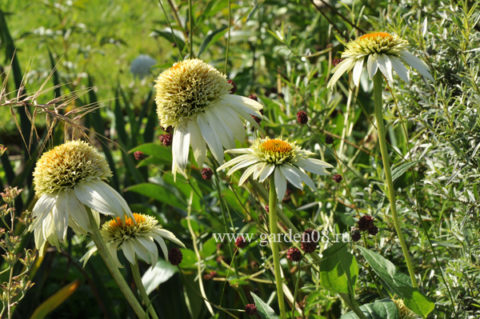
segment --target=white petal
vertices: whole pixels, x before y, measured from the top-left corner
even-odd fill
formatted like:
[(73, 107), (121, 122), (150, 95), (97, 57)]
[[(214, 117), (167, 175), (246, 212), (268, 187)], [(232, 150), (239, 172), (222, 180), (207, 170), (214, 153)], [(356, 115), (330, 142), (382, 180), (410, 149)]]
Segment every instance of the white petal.
[(312, 179), (304, 172), (300, 169), (295, 167), (294, 169), (295, 169), (297, 173), (303, 181), (307, 185), (314, 191), (316, 190), (316, 187)]
[(161, 236), (157, 235), (154, 238), (159, 244), (162, 250), (165, 259), (168, 259), (168, 249), (165, 243), (165, 242)]
[(278, 167), (287, 180), (294, 186), (299, 189), (303, 189), (303, 187), (301, 179), (299, 175), (288, 165), (282, 165)]
[(399, 58), (392, 56), (390, 56), (390, 60), (394, 69), (402, 80), (408, 83), (409, 81), (408, 71), (407, 70), (403, 63)]
[(252, 155), (248, 154), (246, 154), (237, 157), (225, 163), (216, 169), (219, 171), (244, 161), (256, 159), (256, 157)]
[(228, 171), (227, 176), (229, 176), (233, 174), (236, 171), (245, 167), (255, 164), (260, 160), (256, 158), (252, 158), (254, 159), (246, 160), (237, 164)]
[(351, 70), (355, 63), (355, 60), (351, 58), (347, 58), (342, 61), (332, 70), (334, 73), (332, 77), (329, 81), (327, 85), (327, 88), (331, 88), (345, 72), (347, 72)]
[(245, 141), (245, 129), (243, 123), (236, 112), (228, 105), (224, 105), (226, 106), (218, 109), (222, 118), (227, 118), (228, 124), (230, 128), (235, 139), (241, 142)]
[(155, 232), (159, 235), (169, 240), (182, 247), (185, 247), (185, 245), (171, 232), (165, 229), (163, 229), (157, 228)]
[(133, 264), (135, 263), (135, 251), (131, 242), (129, 241), (131, 240), (127, 240), (122, 243), (121, 248), (125, 256), (130, 263)]
[[(81, 228), (83, 232), (87, 232), (91, 227), (95, 227), (95, 225), (90, 225), (89, 217), (84, 205), (80, 203), (74, 194), (72, 194), (66, 198), (66, 204), (68, 208), (69, 212), (70, 218), (74, 220), (75, 225), (77, 225)], [(93, 213), (98, 215), (98, 212)]]
[(147, 257), (149, 257), (150, 258), (145, 261), (152, 263), (150, 264), (155, 264), (158, 260), (158, 252), (157, 247), (153, 241), (142, 237), (138, 237), (137, 239), (145, 248), (148, 253)]
[(275, 168), (275, 165), (270, 164), (269, 163), (261, 173), (259, 177), (259, 182), (263, 183), (272, 173)]
[(215, 107), (210, 111), (206, 111), (204, 114), (208, 121), (211, 128), (212, 127), (213, 128), (220, 141), (221, 142), (223, 147), (227, 149), (235, 147), (233, 136), (231, 132), (228, 128), (225, 127), (223, 121), (216, 116), (214, 112), (215, 112), (216, 107)]
[(373, 78), (377, 71), (378, 67), (377, 59), (377, 55), (375, 54), (370, 54), (367, 61), (367, 68), (370, 79), (374, 79)]
[(434, 80), (429, 71), (427, 66), (424, 62), (408, 52), (409, 51), (402, 51), (401, 53), (400, 51), (400, 56), (406, 63), (414, 68), (424, 77), (433, 81)]
[(252, 176), (253, 179), (256, 180), (257, 180), (259, 176), (263, 171), (267, 165), (267, 163), (265, 162), (260, 162), (262, 163), (255, 164), (256, 168)]
[(190, 133), (188, 129), (187, 125), (183, 124), (176, 127), (173, 134), (172, 147), (172, 151), (175, 155), (174, 157), (178, 168), (183, 172), (188, 164), (188, 159), (190, 143)]
[(360, 78), (362, 73), (364, 61), (364, 58), (360, 58), (355, 64), (353, 71), (353, 81), (355, 86), (358, 86), (359, 84)]
[[(152, 263), (152, 258), (149, 253), (149, 252), (142, 244), (137, 238), (136, 240), (132, 241), (132, 245), (134, 249), (136, 254), (139, 258), (140, 259), (148, 263)], [(153, 262), (156, 263), (156, 262), (157, 261)]]
[(285, 177), (280, 170), (279, 170), (277, 166), (274, 172), (274, 178), (275, 188), (278, 200), (281, 201), (284, 197), (286, 190), (287, 186), (287, 182)]
[(45, 215), (50, 212), (55, 204), (56, 200), (56, 196), (43, 194), (40, 198), (39, 198), (34, 207), (32, 211), (32, 216), (37, 218)]
[(126, 202), (120, 194), (111, 187), (102, 181), (94, 181), (92, 182), (81, 183), (75, 187), (74, 191), (76, 196), (79, 201), (94, 210), (107, 215), (114, 215), (122, 218), (126, 215), (133, 218), (132, 213)]
[(249, 148), (236, 148), (234, 149), (230, 149), (225, 151), (226, 153), (235, 154), (251, 154), (253, 153), (251, 149)]
[(207, 151), (205, 142), (203, 138), (200, 130), (196, 122), (197, 121), (189, 121), (188, 124), (188, 129), (190, 133), (191, 144), (193, 152), (193, 154), (198, 166), (202, 166), (205, 160)]
[(249, 178), (251, 174), (255, 171), (256, 167), (257, 166), (253, 165), (249, 167), (244, 171), (244, 172), (240, 178), (239, 181), (238, 185), (240, 186)]
[(261, 115), (259, 111), (263, 109), (263, 105), (254, 100), (251, 99), (246, 97), (230, 94), (229, 94), (223, 99), (228, 102), (227, 103), (236, 105), (236, 106), (240, 105), (245, 108), (246, 108), (253, 112), (249, 114), (256, 115), (256, 116)]
[(68, 227), (68, 218), (70, 206), (69, 208), (68, 203), (68, 196), (74, 196), (72, 192), (63, 192), (59, 194), (58, 193), (56, 205), (52, 211), (52, 216), (57, 238), (62, 241), (66, 240), (65, 239)]
[(390, 84), (394, 83), (393, 82), (392, 65), (390, 60), (388, 56), (386, 55), (380, 55), (379, 58), (379, 66), (382, 72), (385, 76)]
[[(313, 160), (315, 159), (299, 159), (296, 163), (298, 166), (312, 173), (314, 173), (320, 175), (325, 175), (329, 174), (325, 171), (325, 168), (330, 167), (332, 166), (322, 161), (318, 161), (322, 163), (319, 163)], [(323, 165), (326, 164), (328, 165)]]
[(216, 133), (210, 126), (207, 120), (204, 116), (204, 114), (197, 115), (197, 122), (203, 137), (207, 144), (215, 159), (222, 165), (224, 159), (223, 152), (223, 148), (221, 143)]

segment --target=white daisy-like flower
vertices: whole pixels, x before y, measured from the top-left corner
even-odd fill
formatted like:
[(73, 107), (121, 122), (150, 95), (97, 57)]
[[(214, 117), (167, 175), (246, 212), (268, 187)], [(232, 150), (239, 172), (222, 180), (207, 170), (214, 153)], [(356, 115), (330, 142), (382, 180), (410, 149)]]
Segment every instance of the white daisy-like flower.
[(414, 68), (423, 76), (428, 79), (433, 80), (433, 79), (425, 63), (407, 51), (408, 42), (395, 35), (384, 32), (376, 32), (363, 35), (347, 44), (346, 49), (342, 54), (342, 61), (332, 70), (334, 73), (327, 86), (332, 88), (343, 73), (348, 72), (353, 69), (353, 81), (355, 86), (359, 85), (360, 78), (365, 64), (371, 80), (379, 69), (389, 83), (393, 83), (393, 70), (399, 75), (401, 79), (407, 82), (409, 81), (408, 71), (404, 65), (404, 63)]
[(43, 154), (37, 163), (33, 174), (34, 178), (33, 182), (35, 191), (39, 198), (32, 211), (34, 219), (30, 229), (34, 231), (35, 243), (41, 254), (46, 241), (58, 246), (60, 240), (64, 242), (68, 226), (72, 227), (76, 232), (85, 233), (94, 226), (90, 223), (88, 213), (85, 206), (91, 208), (95, 219), (99, 222), (99, 213), (110, 215), (123, 216), (132, 214), (125, 200), (111, 187), (103, 181), (111, 176), (111, 172), (105, 159), (90, 145), (82, 141), (71, 141), (58, 146)]
[(172, 155), (173, 159), (172, 170), (174, 175), (179, 172), (185, 175), (185, 169), (187, 165), (190, 146), (192, 147), (194, 157), (198, 165), (202, 166), (207, 154), (207, 145), (216, 160), (222, 165), (224, 158), (223, 150), (235, 147), (235, 140), (244, 141), (245, 130), (241, 119), (247, 120), (255, 126), (257, 125), (251, 115), (261, 118), (262, 105), (252, 99), (231, 94), (232, 85), (227, 81), (225, 76), (213, 67), (198, 59), (188, 59), (177, 63), (167, 70), (160, 74), (156, 81), (156, 95), (157, 111), (160, 123), (164, 128), (173, 127)]
[(319, 159), (310, 158), (314, 153), (302, 149), (293, 143), (279, 139), (268, 139), (259, 139), (254, 142), (251, 148), (230, 149), (226, 152), (236, 154), (243, 154), (227, 162), (217, 169), (220, 170), (231, 167), (227, 174), (229, 176), (239, 169), (246, 168), (239, 181), (239, 185), (242, 185), (250, 176), (262, 183), (273, 173), (276, 193), (279, 200), (284, 197), (287, 187), (287, 181), (297, 188), (303, 189), (303, 183), (309, 186), (312, 190), (316, 190), (315, 184), (305, 171), (320, 175), (327, 175), (328, 173), (325, 169), (333, 166)]
[(166, 259), (168, 255), (168, 250), (164, 238), (169, 240), (180, 246), (185, 247), (183, 243), (171, 232), (162, 228), (154, 217), (143, 214), (133, 213), (133, 218), (125, 217), (124, 219), (117, 217), (107, 222), (102, 225), (101, 233), (107, 244), (107, 247), (111, 250), (112, 256), (117, 257), (117, 250), (120, 248), (129, 262), (134, 264), (137, 256), (146, 262), (154, 265), (158, 260), (158, 250), (155, 241), (159, 244)]

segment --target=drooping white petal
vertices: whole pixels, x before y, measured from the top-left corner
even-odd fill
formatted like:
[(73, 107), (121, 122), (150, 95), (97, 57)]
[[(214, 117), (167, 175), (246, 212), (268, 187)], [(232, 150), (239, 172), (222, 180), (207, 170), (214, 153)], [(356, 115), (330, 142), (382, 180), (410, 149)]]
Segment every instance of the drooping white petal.
[(173, 135), (172, 146), (172, 151), (175, 155), (174, 157), (178, 168), (182, 171), (184, 171), (187, 165), (190, 145), (190, 133), (186, 124), (181, 124), (175, 128)]
[(141, 237), (136, 238), (143, 246), (147, 252), (147, 259), (146, 261), (152, 263), (150, 264), (155, 264), (158, 260), (158, 252), (157, 247), (153, 241), (149, 239)]
[(314, 191), (316, 190), (316, 187), (313, 181), (306, 173), (302, 171), (302, 169), (294, 167), (295, 170), (300, 177), (303, 181), (308, 186)]
[(234, 149), (230, 149), (225, 151), (226, 153), (233, 154), (251, 154), (253, 153), (252, 149), (248, 148), (236, 148)]
[(68, 202), (69, 202), (68, 197), (75, 196), (73, 192), (65, 191), (67, 192), (62, 192), (58, 194), (56, 204), (52, 212), (53, 222), (57, 237), (59, 240), (64, 241), (65, 239), (68, 227), (68, 220), (69, 212), (71, 208), (69, 207)]
[(135, 263), (135, 251), (133, 245), (130, 240), (127, 240), (122, 243), (121, 248), (125, 256), (130, 263), (133, 264)]
[[(84, 205), (78, 201), (77, 197), (73, 193), (69, 195), (71, 196), (66, 197), (65, 205), (67, 206), (69, 211), (70, 219), (73, 219), (75, 224), (79, 226), (83, 232), (88, 232), (90, 228), (95, 226), (90, 225), (89, 217)], [(97, 215), (99, 214), (95, 212)]]
[(239, 184), (238, 185), (240, 186), (249, 178), (251, 174), (255, 171), (256, 167), (257, 166), (253, 165), (247, 168), (242, 175), (239, 180)]
[(215, 107), (210, 111), (206, 111), (204, 114), (208, 121), (211, 128), (213, 128), (221, 143), (223, 147), (227, 149), (235, 147), (234, 141), (233, 139), (233, 135), (228, 127), (224, 126), (224, 122), (215, 115)]
[(220, 166), (221, 167), (218, 167), (217, 171), (220, 171), (224, 169), (239, 163), (244, 161), (248, 161), (256, 159), (256, 157), (252, 155), (248, 154), (244, 154), (246, 155), (243, 155), (236, 157)]
[(241, 162), (232, 167), (228, 172), (227, 175), (228, 176), (232, 175), (234, 172), (245, 167), (252, 165), (258, 162), (260, 160), (257, 158), (253, 158)]
[(200, 130), (198, 126), (197, 122), (192, 120), (188, 122), (188, 129), (190, 133), (191, 144), (195, 160), (200, 167), (202, 166), (205, 160), (207, 151), (205, 142), (203, 138)]
[(215, 159), (222, 165), (224, 159), (222, 143), (220, 141), (216, 133), (210, 126), (207, 120), (203, 114), (199, 114), (197, 117), (197, 123), (199, 127), (203, 137), (207, 144)]
[(157, 241), (161, 248), (165, 259), (168, 259), (168, 249), (166, 245), (164, 240), (163, 239), (160, 235), (157, 235), (153, 238)]
[(277, 166), (274, 172), (274, 179), (275, 189), (277, 196), (277, 197), (280, 202), (283, 198), (285, 194), (287, 187), (287, 182), (285, 177), (280, 170), (279, 170)]
[(256, 168), (253, 173), (252, 178), (255, 180), (257, 180), (259, 176), (262, 172), (263, 170), (267, 165), (267, 163), (266, 162), (263, 162), (255, 164)]
[(353, 81), (355, 86), (358, 86), (359, 84), (360, 78), (362, 73), (364, 61), (364, 58), (360, 58), (355, 64), (353, 71)]
[(232, 109), (230, 105), (226, 105), (225, 107), (219, 108), (218, 108), (221, 117), (227, 119), (227, 122), (230, 128), (235, 139), (241, 142), (245, 141), (245, 129), (241, 119), (239, 117), (237, 113)]
[(155, 232), (161, 236), (169, 240), (182, 247), (186, 247), (185, 246), (175, 235), (175, 234), (165, 229), (160, 228), (156, 228)]
[(430, 73), (426, 64), (421, 60), (407, 51), (402, 51), (401, 53), (400, 51), (400, 56), (406, 63), (414, 68), (423, 76), (428, 79), (433, 81), (434, 80)]
[(390, 85), (391, 84), (393, 83), (392, 66), (390, 59), (389, 60), (388, 56), (382, 54), (378, 56), (378, 65), (381, 71), (386, 78)]
[(377, 59), (377, 55), (375, 54), (370, 54), (367, 61), (367, 68), (370, 79), (374, 79), (373, 78), (377, 71), (378, 67)]
[(390, 60), (394, 69), (402, 80), (408, 83), (409, 82), (409, 78), (408, 71), (401, 60), (398, 58), (394, 56), (389, 56)]
[(37, 218), (45, 215), (50, 212), (55, 204), (56, 200), (56, 195), (51, 195), (43, 194), (37, 201), (32, 211), (32, 216)]
[(312, 173), (314, 173), (320, 175), (325, 175), (329, 174), (325, 171), (325, 168), (331, 167), (331, 165), (325, 162), (319, 160), (308, 158), (306, 159), (300, 159), (297, 161), (297, 165), (302, 168)]
[(147, 250), (138, 239), (136, 239), (131, 241), (131, 243), (135, 252), (135, 253), (138, 257), (140, 259), (148, 263), (152, 263), (152, 260), (150, 255), (148, 251)]
[(303, 187), (302, 182), (300, 176), (287, 164), (285, 164), (278, 167), (287, 180), (294, 186), (299, 189), (303, 189)]
[(74, 190), (77, 199), (82, 203), (96, 211), (108, 215), (114, 215), (122, 218), (126, 215), (131, 218), (134, 218), (128, 205), (121, 195), (115, 190), (103, 181), (96, 181), (81, 183), (76, 186)]
[(236, 106), (241, 105), (242, 107), (251, 110), (248, 112), (252, 111), (251, 115), (257, 115), (255, 116), (261, 115), (259, 111), (263, 108), (263, 105), (252, 99), (245, 97), (231, 94), (227, 94), (229, 95), (226, 95), (225, 99), (228, 103), (233, 104)]
[(271, 164), (268, 164), (265, 168), (261, 173), (259, 177), (259, 182), (262, 183), (270, 176), (275, 168), (275, 165)]
[(355, 60), (351, 58), (347, 58), (342, 61), (332, 70), (334, 73), (332, 77), (329, 81), (327, 85), (327, 88), (331, 88), (345, 72), (347, 72), (351, 70), (355, 63)]

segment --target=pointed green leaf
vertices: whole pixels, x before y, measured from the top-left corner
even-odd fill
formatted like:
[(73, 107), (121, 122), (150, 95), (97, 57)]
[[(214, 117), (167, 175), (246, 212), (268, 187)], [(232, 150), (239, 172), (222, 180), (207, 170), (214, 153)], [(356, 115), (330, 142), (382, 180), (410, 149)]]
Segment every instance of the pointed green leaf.
[(335, 243), (323, 252), (323, 257), (320, 263), (320, 279), (323, 286), (327, 289), (333, 292), (338, 293), (353, 294), (354, 289), (357, 277), (358, 277), (358, 266), (355, 257), (350, 253), (349, 253), (346, 245), (342, 243)]
[(279, 319), (279, 318), (275, 313), (273, 309), (259, 297), (251, 291), (251, 295), (253, 298), (258, 312), (262, 318), (267, 319)]

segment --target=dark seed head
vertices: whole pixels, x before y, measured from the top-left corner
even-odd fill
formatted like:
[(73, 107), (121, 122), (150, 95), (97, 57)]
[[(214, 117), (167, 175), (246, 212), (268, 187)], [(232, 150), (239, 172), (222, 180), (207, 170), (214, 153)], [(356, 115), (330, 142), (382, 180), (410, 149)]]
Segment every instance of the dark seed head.
[(183, 257), (182, 253), (179, 248), (174, 247), (169, 250), (168, 257), (169, 260), (172, 265), (179, 265), (181, 262)]
[(302, 255), (299, 249), (295, 247), (292, 247), (287, 250), (287, 257), (290, 261), (297, 262), (301, 260), (302, 256)]
[(368, 229), (368, 233), (371, 235), (375, 236), (378, 232), (378, 227), (372, 224)]
[(297, 119), (297, 123), (302, 124), (300, 125), (305, 125), (308, 121), (308, 116), (306, 112), (302, 110), (296, 113), (298, 114), (296, 115)]
[(258, 101), (258, 98), (256, 94), (254, 93), (251, 94), (247, 97), (253, 100)]
[(332, 136), (328, 135), (326, 135), (325, 138), (325, 143), (328, 144), (333, 144), (334, 140)]
[(232, 80), (228, 80), (228, 83), (231, 84), (232, 88), (231, 86), (230, 94), (234, 94), (237, 90), (237, 87), (234, 81)]
[(306, 253), (310, 253), (316, 250), (320, 235), (319, 235), (318, 231), (310, 229), (307, 230), (306, 229), (302, 235), (302, 239), (301, 246), (302, 250)]
[(360, 240), (361, 238), (361, 234), (359, 230), (357, 229), (353, 229), (351, 233), (351, 237), (354, 242), (356, 242)]
[(235, 245), (239, 248), (243, 248), (247, 246), (247, 243), (243, 236), (239, 236), (239, 238), (238, 236), (235, 242)]
[(171, 146), (173, 137), (172, 134), (166, 133), (168, 134), (163, 134), (159, 136), (159, 139), (161, 143), (165, 146)]
[(332, 178), (336, 183), (340, 183), (342, 180), (343, 179), (341, 175), (340, 174), (336, 174), (332, 176)]
[(365, 231), (369, 230), (370, 227), (374, 226), (374, 222), (373, 217), (368, 215), (364, 215), (358, 220), (357, 225), (359, 230), (361, 231)]
[(145, 158), (146, 157), (144, 153), (140, 151), (136, 151), (135, 153), (134, 151), (134, 158), (138, 161), (139, 161)]
[(201, 175), (203, 180), (207, 180), (205, 181), (211, 180), (211, 178), (213, 174), (213, 172), (211, 168), (203, 168), (201, 171)]
[(256, 304), (249, 304), (245, 305), (245, 310), (246, 314), (252, 316), (256, 314), (257, 314), (257, 309), (255, 305)]

